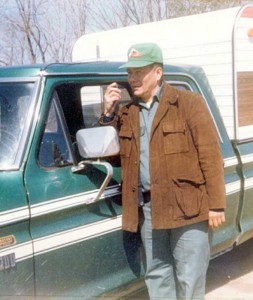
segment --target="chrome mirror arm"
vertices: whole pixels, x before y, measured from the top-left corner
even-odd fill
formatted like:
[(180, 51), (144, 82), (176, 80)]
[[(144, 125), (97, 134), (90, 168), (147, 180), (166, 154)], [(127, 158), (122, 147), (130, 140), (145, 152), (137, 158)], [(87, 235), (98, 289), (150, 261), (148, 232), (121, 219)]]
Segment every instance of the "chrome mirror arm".
[(81, 161), (77, 166), (72, 167), (72, 171), (73, 173), (78, 172), (84, 169), (85, 169), (86, 165), (88, 164), (92, 165), (103, 166), (106, 168), (107, 172), (107, 173), (106, 177), (96, 195), (96, 196), (86, 201), (85, 204), (88, 204), (93, 203), (99, 200), (104, 191), (108, 185), (113, 175), (113, 168), (111, 164), (107, 162), (98, 160), (94, 161), (89, 160), (85, 161)]

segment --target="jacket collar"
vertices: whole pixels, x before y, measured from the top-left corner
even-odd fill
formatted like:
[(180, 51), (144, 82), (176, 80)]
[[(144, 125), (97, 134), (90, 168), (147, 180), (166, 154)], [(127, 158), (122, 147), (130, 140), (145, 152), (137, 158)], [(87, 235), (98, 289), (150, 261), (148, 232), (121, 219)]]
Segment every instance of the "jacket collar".
[(176, 89), (168, 84), (164, 84), (159, 105), (153, 121), (150, 136), (150, 141), (151, 141), (155, 130), (161, 121), (162, 119), (169, 109), (170, 105), (172, 105), (176, 103), (178, 99), (178, 94)]
[(166, 101), (170, 103), (171, 104), (175, 104), (177, 102), (178, 98), (178, 93), (176, 89), (170, 85), (165, 83), (162, 91), (161, 97), (161, 101)]

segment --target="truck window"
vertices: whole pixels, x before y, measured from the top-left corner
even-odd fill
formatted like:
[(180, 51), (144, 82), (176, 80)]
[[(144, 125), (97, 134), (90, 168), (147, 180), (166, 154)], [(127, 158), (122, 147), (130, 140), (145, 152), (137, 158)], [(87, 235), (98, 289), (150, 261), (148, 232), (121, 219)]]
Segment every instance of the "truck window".
[[(103, 109), (103, 96), (107, 85), (85, 86), (75, 83), (66, 83), (56, 87), (53, 94), (52, 102), (45, 125), (39, 149), (39, 155), (38, 159), (41, 166), (50, 168), (61, 167), (71, 164), (81, 159), (78, 153), (75, 137), (78, 130), (83, 128), (87, 128), (99, 126), (98, 121)], [(122, 99), (120, 106), (124, 105), (131, 100), (131, 99), (126, 89), (122, 88)]]
[(33, 96), (35, 83), (31, 82), (2, 82), (0, 85), (0, 169), (10, 168), (16, 164), (20, 163), (15, 161), (19, 150), (22, 151), (22, 147), (20, 147), (21, 139), (24, 132), (26, 121), (31, 115), (30, 109), (31, 109), (33, 102), (32, 96)]
[(62, 167), (68, 165), (73, 164), (73, 160), (72, 158), (70, 149), (68, 145), (67, 138), (68, 138), (65, 133), (64, 126), (64, 119), (61, 118), (60, 109), (59, 105), (57, 105), (58, 100), (58, 96), (55, 91), (53, 97), (47, 118), (45, 123), (45, 127), (40, 145), (39, 152), (39, 162), (41, 166), (53, 168), (58, 167)]
[[(98, 126), (97, 122), (100, 116), (103, 111), (103, 96), (107, 87), (107, 85), (103, 85), (101, 86), (86, 86), (81, 89), (81, 94), (83, 113), (84, 123), (86, 128), (91, 127)], [(127, 89), (120, 85), (119, 84), (119, 88), (121, 89), (121, 96), (122, 98), (119, 104), (119, 108), (131, 101), (131, 98), (127, 90)]]
[[(72, 139), (74, 139), (78, 130), (83, 128), (87, 128), (99, 126), (98, 120), (103, 110), (103, 96), (107, 85), (86, 85), (73, 83), (68, 83), (57, 86), (55, 89), (57, 93), (58, 98), (61, 105), (67, 126)], [(126, 89), (122, 86), (122, 100), (120, 106), (124, 105), (132, 99)]]

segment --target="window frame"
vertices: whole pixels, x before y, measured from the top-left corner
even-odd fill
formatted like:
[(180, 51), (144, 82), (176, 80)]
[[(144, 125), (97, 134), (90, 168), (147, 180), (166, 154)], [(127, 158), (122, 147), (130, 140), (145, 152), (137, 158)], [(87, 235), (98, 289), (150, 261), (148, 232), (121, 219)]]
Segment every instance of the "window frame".
[(29, 112), (26, 120), (24, 124), (23, 132), (22, 132), (19, 144), (13, 164), (12, 164), (8, 166), (0, 167), (0, 171), (16, 171), (20, 169), (27, 149), (28, 142), (30, 138), (30, 135), (33, 124), (34, 117), (36, 116), (36, 112), (38, 103), (39, 96), (41, 85), (41, 78), (35, 77), (29, 77), (19, 78), (13, 77), (15, 78), (2, 78), (0, 79), (0, 83), (33, 83), (34, 85), (33, 91), (31, 94), (31, 103), (28, 112)]
[[(77, 165), (77, 160), (73, 147), (73, 143), (71, 142), (70, 135), (62, 108), (56, 89), (54, 88), (51, 94), (49, 103), (47, 111), (45, 115), (43, 128), (41, 131), (36, 157), (37, 164), (38, 164), (40, 168), (48, 170), (59, 169), (66, 167), (72, 167), (73, 165)], [(42, 164), (41, 163), (39, 158), (40, 148), (46, 128), (47, 122), (52, 105), (54, 105), (55, 111), (59, 119), (59, 125), (61, 126), (65, 142), (68, 149), (69, 154), (71, 162), (67, 164), (65, 164), (61, 166), (46, 166)]]

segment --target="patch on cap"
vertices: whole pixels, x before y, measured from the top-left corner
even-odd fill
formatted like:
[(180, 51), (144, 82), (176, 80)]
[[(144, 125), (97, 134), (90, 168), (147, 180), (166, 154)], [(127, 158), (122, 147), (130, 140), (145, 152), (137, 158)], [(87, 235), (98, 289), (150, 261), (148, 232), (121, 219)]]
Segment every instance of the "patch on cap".
[(134, 48), (132, 48), (129, 53), (129, 56), (127, 57), (131, 58), (135, 58), (142, 57), (142, 53), (136, 49)]

